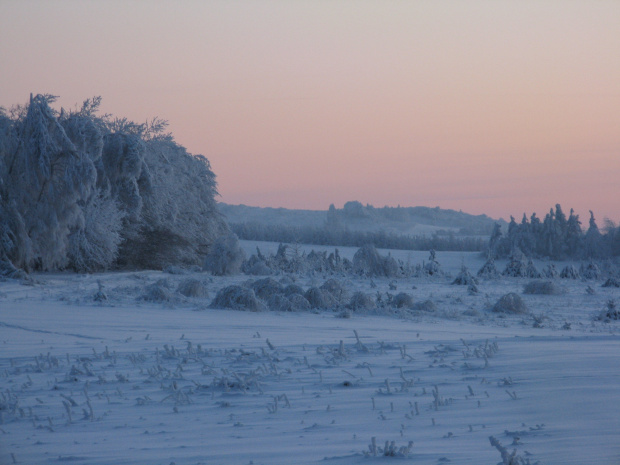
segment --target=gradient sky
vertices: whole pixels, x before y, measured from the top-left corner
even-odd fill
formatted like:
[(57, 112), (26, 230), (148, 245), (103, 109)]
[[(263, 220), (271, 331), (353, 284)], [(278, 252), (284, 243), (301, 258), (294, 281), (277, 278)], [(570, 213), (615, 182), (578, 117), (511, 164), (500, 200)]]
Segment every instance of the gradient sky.
[(346, 1), (262, 1), (0, 0), (0, 107), (26, 102), (30, 92), (60, 95), (59, 104), (71, 109), (88, 97), (103, 96), (102, 111), (141, 122), (156, 115), (168, 120), (175, 138), (191, 152), (207, 155), (217, 176), (222, 201), (233, 204), (318, 209), (352, 200), (375, 205), (436, 206), (506, 218), (536, 211), (540, 217), (559, 201), (566, 212), (573, 206), (587, 227), (588, 209), (593, 209), (601, 227), (603, 217), (620, 220), (620, 0), (588, 0)]

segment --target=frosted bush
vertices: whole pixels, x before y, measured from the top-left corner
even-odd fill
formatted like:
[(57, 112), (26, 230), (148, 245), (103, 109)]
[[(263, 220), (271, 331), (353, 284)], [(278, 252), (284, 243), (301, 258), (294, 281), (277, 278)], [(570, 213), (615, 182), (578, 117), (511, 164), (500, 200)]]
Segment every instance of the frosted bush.
[(581, 276), (585, 279), (591, 280), (595, 280), (600, 279), (602, 274), (600, 269), (595, 263), (591, 262), (586, 266), (582, 266), (580, 272)]
[(288, 298), (291, 304), (292, 311), (307, 311), (311, 309), (311, 306), (309, 302), (303, 295), (299, 294), (290, 294)]
[(141, 296), (141, 300), (153, 302), (167, 302), (173, 300), (173, 294), (170, 289), (170, 285), (168, 281), (164, 279), (161, 279), (156, 282), (146, 287), (145, 293)]
[(527, 266), (523, 261), (522, 257), (513, 255), (507, 265), (505, 269), (502, 273), (503, 276), (512, 277), (527, 277)]
[(415, 303), (413, 306), (414, 311), (415, 310), (422, 311), (431, 313), (437, 311), (437, 307), (435, 303), (431, 300), (426, 300), (424, 301)]
[(518, 294), (514, 293), (508, 293), (500, 298), (492, 308), (492, 311), (496, 313), (515, 314), (525, 314), (529, 312), (522, 298)]
[(304, 296), (310, 304), (311, 308), (316, 309), (323, 309), (332, 308), (336, 306), (337, 302), (335, 298), (328, 292), (321, 289), (317, 287), (312, 287), (307, 290)]
[(293, 311), (292, 305), (290, 300), (286, 296), (282, 294), (272, 294), (267, 301), (267, 306), (271, 311), (288, 312)]
[(220, 290), (210, 305), (211, 308), (225, 308), (239, 310), (256, 312), (266, 310), (265, 306), (256, 296), (253, 290), (248, 288), (237, 285), (232, 285), (221, 289)]
[(454, 285), (477, 285), (478, 281), (469, 271), (466, 266), (463, 265), (460, 272), (452, 283)]
[(396, 277), (399, 273), (399, 269), (398, 264), (394, 258), (390, 256), (385, 257), (381, 256), (373, 245), (367, 244), (359, 249), (355, 254), (353, 258), (353, 270), (355, 274), (366, 276), (375, 276)]
[(404, 293), (399, 293), (393, 297), (392, 302), (392, 306), (396, 308), (412, 308), (414, 304), (413, 298), (410, 294)]
[(256, 296), (264, 300), (268, 300), (272, 295), (279, 294), (283, 294), (283, 286), (279, 282), (272, 278), (265, 278), (253, 282), (250, 286), (253, 290)]
[(214, 275), (219, 276), (223, 276), (236, 274), (240, 272), (243, 263), (245, 259), (245, 252), (241, 247), (238, 239), (235, 234), (227, 234), (217, 238), (210, 248), (204, 262), (203, 269), (210, 272)]
[(616, 321), (620, 320), (620, 310), (617, 305), (616, 301), (613, 299), (611, 299), (607, 302), (605, 310), (602, 313), (598, 318), (599, 320), (606, 321)]
[(430, 250), (429, 255), (428, 263), (424, 263), (421, 270), (423, 275), (428, 276), (443, 276), (443, 271), (439, 263), (436, 258), (436, 254), (435, 250)]
[(331, 278), (321, 285), (319, 288), (330, 293), (338, 302), (342, 302), (346, 298), (348, 293), (346, 288), (338, 279)]
[(554, 264), (549, 264), (543, 269), (542, 276), (547, 278), (554, 279), (559, 277), (559, 274)]
[(264, 260), (256, 259), (258, 260), (252, 260), (244, 266), (244, 272), (249, 275), (258, 276), (264, 276), (273, 274), (273, 271), (267, 264)]
[(494, 261), (491, 257), (480, 269), (477, 273), (477, 277), (488, 279), (493, 279), (498, 278), (500, 274), (495, 265)]
[(208, 297), (208, 292), (206, 283), (197, 279), (193, 278), (188, 278), (181, 281), (178, 286), (177, 291), (181, 294), (187, 297), (204, 298)]
[(568, 265), (561, 271), (560, 276), (560, 278), (565, 279), (579, 279), (580, 277), (579, 272), (575, 266), (573, 265)]
[(349, 308), (354, 311), (366, 311), (375, 309), (378, 306), (374, 297), (368, 294), (361, 292), (355, 292), (352, 296), (349, 304)]
[(298, 294), (303, 295), (304, 293), (303, 288), (300, 286), (296, 284), (290, 284), (285, 287), (283, 291), (284, 295), (289, 296), (296, 294)]
[(620, 280), (614, 277), (611, 277), (606, 280), (606, 282), (601, 286), (604, 287), (611, 287), (620, 288)]
[(552, 281), (543, 281), (537, 280), (528, 283), (524, 287), (524, 293), (527, 294), (550, 295), (559, 295), (565, 293), (565, 290), (554, 282)]
[(530, 278), (537, 279), (542, 277), (541, 273), (538, 270), (531, 259), (528, 262), (525, 273), (526, 277)]

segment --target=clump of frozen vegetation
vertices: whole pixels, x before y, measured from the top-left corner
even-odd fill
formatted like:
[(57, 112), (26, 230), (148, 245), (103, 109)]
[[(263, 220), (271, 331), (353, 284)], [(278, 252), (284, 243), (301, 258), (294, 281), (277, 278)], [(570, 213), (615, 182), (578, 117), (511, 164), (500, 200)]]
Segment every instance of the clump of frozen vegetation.
[(527, 266), (524, 262), (524, 258), (522, 254), (518, 253), (514, 253), (507, 264), (505, 269), (502, 273), (503, 276), (510, 277), (527, 277)]
[(559, 277), (559, 273), (553, 263), (552, 263), (550, 264), (549, 264), (543, 269), (542, 276), (546, 278), (554, 279)]
[(531, 259), (529, 259), (528, 262), (525, 273), (528, 278), (538, 279), (542, 277), (541, 273), (538, 270)]
[(323, 289), (316, 287), (311, 287), (305, 292), (304, 296), (309, 303), (312, 309), (327, 309), (336, 307), (338, 303), (335, 297), (329, 292)]
[(169, 302), (173, 300), (173, 293), (169, 281), (165, 279), (161, 279), (146, 287), (145, 292), (139, 299), (152, 302)]
[(467, 285), (465, 286), (475, 285), (479, 284), (477, 278), (471, 274), (465, 265), (463, 265), (460, 272), (452, 283), (454, 285)]
[(405, 458), (410, 456), (414, 442), (410, 440), (407, 446), (397, 446), (395, 441), (386, 441), (383, 447), (377, 445), (376, 437), (372, 437), (371, 442), (368, 447), (368, 451), (364, 451), (364, 455), (374, 457), (380, 456), (391, 457), (398, 457)]
[(598, 316), (598, 320), (607, 321), (607, 322), (612, 321), (616, 321), (620, 320), (620, 307), (619, 309), (617, 303), (613, 298), (607, 301), (606, 307), (602, 313)]
[(553, 281), (546, 281), (537, 280), (527, 283), (524, 287), (524, 293), (527, 294), (550, 295), (557, 295), (564, 294), (565, 290)]
[(395, 277), (399, 275), (399, 267), (397, 262), (392, 256), (381, 256), (373, 244), (367, 244), (359, 249), (355, 254), (353, 258), (353, 273), (370, 277), (374, 276)]
[(245, 257), (245, 252), (241, 247), (238, 239), (236, 235), (231, 233), (220, 236), (214, 242), (210, 248), (203, 265), (203, 270), (211, 272), (214, 276), (224, 276), (238, 274), (241, 270)]
[(565, 279), (579, 279), (580, 277), (579, 271), (577, 269), (574, 265), (568, 265), (564, 268), (563, 268), (560, 274), (560, 278)]
[(589, 280), (596, 280), (601, 279), (602, 273), (598, 265), (594, 262), (590, 261), (587, 266), (583, 265), (580, 268), (580, 274), (584, 279)]
[(206, 283), (203, 281), (193, 278), (187, 278), (180, 282), (177, 288), (177, 292), (186, 297), (201, 298), (205, 298), (209, 295)]
[(496, 313), (509, 314), (525, 314), (529, 312), (529, 311), (522, 298), (518, 294), (514, 293), (508, 293), (500, 298), (495, 304), (492, 308), (492, 311)]
[(266, 278), (255, 281), (250, 284), (250, 288), (253, 290), (257, 297), (266, 300), (272, 296), (278, 294), (283, 294), (284, 288), (281, 283), (272, 278)]
[(407, 293), (402, 292), (395, 295), (392, 300), (391, 303), (393, 307), (401, 309), (402, 308), (406, 308), (411, 309), (414, 305), (414, 300), (411, 295)]
[(477, 273), (478, 278), (491, 279), (496, 279), (501, 275), (497, 269), (493, 258), (489, 258)]
[(620, 280), (614, 277), (609, 277), (602, 286), (603, 287), (610, 287), (620, 288)]
[(328, 292), (340, 303), (345, 301), (349, 294), (345, 285), (340, 281), (334, 278), (330, 278), (321, 285), (320, 288), (321, 289)]
[(442, 276), (443, 272), (441, 266), (436, 258), (436, 254), (435, 250), (431, 250), (428, 262), (423, 265), (423, 273), (428, 276)]
[(220, 289), (210, 306), (212, 308), (226, 308), (238, 310), (257, 312), (266, 310), (265, 304), (257, 298), (253, 290), (248, 288), (237, 285), (232, 285)]
[(349, 308), (356, 312), (360, 312), (369, 311), (375, 309), (377, 305), (375, 298), (369, 294), (359, 291), (353, 294), (349, 303)]
[(0, 112), (0, 257), (18, 269), (39, 271), (71, 269), (78, 271), (98, 271), (117, 266), (160, 269), (170, 264), (188, 265), (200, 263), (215, 238), (228, 230), (215, 205), (216, 186), (215, 177), (206, 158), (191, 155), (165, 131), (167, 122), (156, 119), (143, 125), (97, 113), (101, 98), (87, 99), (79, 110), (58, 112), (50, 107), (56, 98), (48, 94), (31, 97), (28, 104), (9, 113)]

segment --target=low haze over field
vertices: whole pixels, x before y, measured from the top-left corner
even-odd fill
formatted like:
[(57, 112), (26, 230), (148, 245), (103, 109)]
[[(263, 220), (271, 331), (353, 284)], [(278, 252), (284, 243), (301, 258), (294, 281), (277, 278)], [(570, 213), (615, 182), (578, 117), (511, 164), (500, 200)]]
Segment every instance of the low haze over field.
[(620, 1), (495, 2), (474, 0), (466, 2), (276, 1), (237, 2), (7, 1), (0, 3), (0, 107), (26, 102), (31, 92), (60, 95), (58, 104), (69, 108), (96, 94), (103, 96), (103, 111), (141, 121), (157, 116), (170, 120), (170, 131), (190, 152), (208, 156), (218, 179), (222, 202), (293, 208), (325, 209), (332, 201), (339, 207), (352, 198), (376, 205), (428, 205), (499, 217), (535, 211), (542, 215), (558, 202), (579, 212), (585, 224), (588, 209), (618, 221), (617, 199), (620, 192), (620, 33)]

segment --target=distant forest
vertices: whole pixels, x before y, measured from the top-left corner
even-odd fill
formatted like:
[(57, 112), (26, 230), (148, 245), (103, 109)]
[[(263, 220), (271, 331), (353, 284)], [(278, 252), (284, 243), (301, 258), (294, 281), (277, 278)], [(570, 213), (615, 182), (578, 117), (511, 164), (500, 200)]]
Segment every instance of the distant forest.
[(595, 221), (594, 214), (590, 211), (589, 227), (584, 234), (579, 217), (571, 208), (568, 218), (558, 203), (542, 220), (533, 213), (529, 219), (524, 213), (521, 223), (517, 223), (512, 216), (506, 234), (502, 233), (501, 228), (497, 224), (491, 236), (489, 243), (489, 253), (495, 257), (505, 257), (521, 253), (530, 257), (546, 257), (554, 260), (575, 259), (601, 259), (620, 256), (620, 229), (611, 220), (606, 220), (606, 225), (602, 233)]
[(246, 240), (267, 241), (287, 243), (299, 243), (317, 245), (361, 247), (370, 243), (378, 248), (404, 250), (470, 251), (483, 251), (487, 246), (489, 240), (479, 237), (471, 237), (459, 236), (449, 232), (444, 235), (435, 234), (431, 236), (412, 236), (383, 232), (353, 231), (346, 228), (314, 227), (303, 226), (271, 225), (254, 222), (252, 223), (228, 224), (232, 231), (241, 239)]

